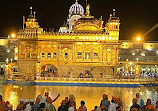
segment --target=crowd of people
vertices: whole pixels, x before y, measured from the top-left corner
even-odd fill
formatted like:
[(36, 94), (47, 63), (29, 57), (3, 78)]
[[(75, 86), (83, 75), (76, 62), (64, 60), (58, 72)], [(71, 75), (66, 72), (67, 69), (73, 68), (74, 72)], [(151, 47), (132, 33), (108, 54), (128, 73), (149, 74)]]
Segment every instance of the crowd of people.
[[(59, 93), (56, 98), (52, 100), (52, 99), (50, 96), (49, 98), (49, 93), (47, 91), (42, 99), (42, 95), (38, 95), (35, 101), (32, 98), (31, 100), (25, 99), (26, 100), (20, 99), (18, 106), (17, 104), (17, 106), (15, 111), (87, 111), (87, 109), (84, 101), (81, 101), (80, 104), (81, 104), (79, 108), (76, 107), (75, 95), (69, 95), (69, 97), (65, 97), (65, 98), (66, 99), (62, 100), (61, 105), (57, 108), (53, 105), (53, 101), (54, 103), (58, 98), (60, 95)], [(90, 111), (124, 111), (122, 102), (120, 98), (112, 97), (111, 103), (108, 99), (108, 95), (104, 94), (103, 93), (103, 98), (100, 103), (100, 106), (95, 106), (93, 110)], [(131, 107), (130, 106), (130, 111), (158, 111), (158, 101), (156, 102), (156, 106), (154, 107), (155, 106), (151, 104), (151, 99), (147, 99), (147, 101), (145, 105), (143, 99), (140, 98), (139, 93), (137, 93), (135, 98), (133, 98), (133, 103)], [(9, 101), (4, 102), (2, 97), (0, 94), (0, 111), (13, 111), (13, 107), (9, 102)]]

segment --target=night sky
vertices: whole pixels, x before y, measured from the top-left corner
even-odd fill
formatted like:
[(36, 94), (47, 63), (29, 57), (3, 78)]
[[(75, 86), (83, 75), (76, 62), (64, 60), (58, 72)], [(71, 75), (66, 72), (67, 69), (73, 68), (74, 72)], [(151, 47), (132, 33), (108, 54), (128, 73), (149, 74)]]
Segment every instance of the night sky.
[[(0, 36), (3, 37), (13, 32), (17, 32), (19, 30), (18, 29), (22, 28), (22, 16), (28, 17), (30, 11), (28, 7), (32, 6), (34, 11), (36, 11), (36, 17), (41, 27), (45, 30), (51, 28), (55, 28), (55, 30), (59, 29), (59, 27), (63, 25), (67, 18), (68, 12), (71, 5), (75, 3), (75, 0), (4, 0), (6, 1), (1, 1), (0, 12), (1, 12), (0, 19)], [(120, 34), (120, 39), (123, 40), (130, 40), (134, 37), (138, 35), (142, 35), (145, 33), (156, 24), (158, 23), (158, 0), (89, 0), (89, 3), (91, 7), (91, 15), (93, 15), (97, 18), (98, 18), (103, 15), (103, 19), (106, 24), (110, 14), (112, 13), (112, 9), (115, 8), (116, 10), (117, 15), (120, 19), (121, 21)], [(158, 42), (158, 28), (148, 34), (143, 38), (146, 40), (157, 40)], [(85, 9), (85, 1), (87, 0), (79, 0), (79, 2)]]

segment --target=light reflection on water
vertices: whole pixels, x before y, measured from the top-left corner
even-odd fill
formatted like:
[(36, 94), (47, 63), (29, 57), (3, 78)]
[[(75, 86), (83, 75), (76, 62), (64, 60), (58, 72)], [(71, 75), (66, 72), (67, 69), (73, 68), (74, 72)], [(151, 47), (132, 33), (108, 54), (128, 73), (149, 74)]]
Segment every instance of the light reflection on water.
[(158, 87), (145, 87), (131, 88), (127, 88), (109, 87), (79, 87), (61, 86), (21, 86), (7, 85), (3, 85), (5, 86), (0, 86), (0, 94), (3, 95), (4, 100), (6, 101), (8, 100), (14, 107), (15, 108), (21, 98), (26, 99), (34, 99), (36, 98), (38, 94), (42, 94), (42, 96), (44, 96), (44, 92), (49, 92), (51, 98), (55, 97), (59, 92), (61, 95), (54, 104), (56, 107), (57, 109), (63, 99), (67, 96), (71, 94), (74, 94), (76, 98), (77, 108), (79, 107), (81, 99), (82, 100), (84, 100), (88, 109), (88, 111), (92, 110), (96, 105), (99, 106), (103, 93), (108, 94), (109, 98), (110, 101), (113, 95), (115, 97), (120, 97), (123, 103), (123, 106), (125, 110), (129, 110), (129, 108), (132, 104), (132, 100), (135, 96), (135, 95), (138, 91), (145, 102), (149, 98), (151, 98), (154, 104), (155, 102), (156, 104), (156, 100), (158, 100), (158, 95), (157, 90), (158, 92)]

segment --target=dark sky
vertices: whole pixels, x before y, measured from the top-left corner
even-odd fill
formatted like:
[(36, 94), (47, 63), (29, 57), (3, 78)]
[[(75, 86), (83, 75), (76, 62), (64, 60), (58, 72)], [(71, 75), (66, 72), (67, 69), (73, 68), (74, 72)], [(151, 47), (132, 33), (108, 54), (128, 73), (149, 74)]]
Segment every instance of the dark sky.
[[(120, 33), (120, 39), (131, 39), (137, 35), (139, 34), (142, 35), (148, 31), (151, 27), (158, 23), (158, 0), (89, 0), (89, 3), (91, 7), (91, 15), (93, 15), (97, 18), (98, 18), (103, 15), (103, 19), (106, 23), (110, 14), (111, 12), (112, 14), (112, 9), (115, 8), (117, 13), (117, 16), (120, 17), (121, 22)], [(22, 17), (24, 14), (27, 18), (29, 14), (29, 7), (32, 6), (35, 12), (36, 11), (37, 12), (36, 17), (41, 27), (45, 29), (53, 28), (58, 29), (66, 20), (70, 6), (75, 3), (75, 0), (3, 0), (5, 1), (1, 2), (0, 11), (1, 15), (0, 16), (0, 36), (6, 36), (10, 33), (19, 31), (17, 30), (22, 27)], [(157, 40), (158, 42), (158, 28), (153, 31), (145, 36), (145, 40)], [(85, 9), (85, 1), (87, 0), (79, 0), (79, 2)]]

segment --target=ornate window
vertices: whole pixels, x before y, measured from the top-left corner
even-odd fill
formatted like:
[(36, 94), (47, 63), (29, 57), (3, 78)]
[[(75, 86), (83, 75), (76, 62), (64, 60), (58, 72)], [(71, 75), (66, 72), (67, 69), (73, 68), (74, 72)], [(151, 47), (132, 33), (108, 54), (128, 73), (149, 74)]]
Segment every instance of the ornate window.
[(82, 52), (78, 52), (77, 55), (77, 59), (82, 59)]
[(28, 59), (30, 59), (30, 53), (26, 53), (27, 60)]
[(47, 58), (50, 59), (51, 59), (51, 53), (48, 53)]
[(90, 59), (90, 52), (85, 52), (85, 59)]
[(53, 55), (53, 59), (57, 59), (57, 53), (54, 53)]
[(68, 59), (68, 53), (65, 53), (65, 59)]
[(42, 53), (42, 58), (45, 58), (45, 53)]
[(96, 59), (98, 59), (98, 53), (96, 52), (94, 52), (93, 58)]

